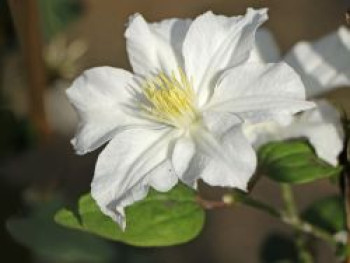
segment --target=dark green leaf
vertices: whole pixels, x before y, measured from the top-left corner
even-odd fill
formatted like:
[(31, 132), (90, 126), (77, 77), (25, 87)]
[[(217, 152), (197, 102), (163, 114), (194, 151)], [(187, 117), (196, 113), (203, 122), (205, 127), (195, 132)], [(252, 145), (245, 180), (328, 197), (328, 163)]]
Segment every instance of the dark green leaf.
[(27, 120), (18, 120), (15, 116), (11, 111), (7, 110), (0, 110), (0, 158), (6, 156), (16, 153), (25, 149), (35, 144), (36, 139), (35, 134), (31, 125)]
[(75, 20), (81, 12), (81, 5), (80, 1), (76, 0), (75, 1), (69, 0), (38, 0), (42, 21), (43, 31), (46, 39), (50, 39), (58, 33), (65, 29), (67, 25)]
[(285, 263), (298, 262), (298, 253), (297, 248), (295, 244), (291, 238), (283, 234), (277, 233), (273, 233), (266, 238), (263, 242), (260, 252), (261, 262), (266, 263)]
[(330, 196), (317, 201), (310, 206), (302, 215), (302, 218), (314, 225), (315, 225), (328, 231), (331, 233), (335, 233), (340, 231), (345, 230), (345, 223), (344, 204), (342, 198), (339, 196)]
[(258, 152), (259, 164), (260, 168), (265, 175), (278, 182), (283, 183), (305, 183), (314, 181), (320, 179), (332, 177), (340, 173), (342, 168), (340, 167), (334, 167), (320, 159), (316, 155), (312, 147), (307, 142), (300, 140), (295, 140), (291, 141), (273, 142), (261, 147)]
[(12, 218), (7, 221), (7, 228), (13, 238), (20, 243), (30, 249), (36, 254), (40, 256), (56, 262), (105, 262), (112, 259), (114, 253), (112, 249), (107, 243), (102, 240), (83, 232), (73, 231), (69, 230), (58, 225), (53, 221), (53, 217), (54, 213), (57, 209), (57, 203), (53, 203), (37, 209), (31, 216), (23, 218)]
[(196, 199), (195, 192), (182, 184), (178, 184), (174, 189), (166, 193), (161, 193), (151, 190), (147, 197), (143, 200), (136, 203), (126, 209), (127, 226), (124, 233), (112, 219), (104, 215), (89, 194), (82, 197), (79, 202), (79, 220), (72, 211), (66, 210), (62, 210), (56, 214), (55, 219), (60, 224), (70, 227), (90, 232), (109, 239), (137, 246), (166, 246), (178, 244), (186, 242), (197, 236), (200, 232), (204, 223), (204, 212), (201, 207), (197, 204)]

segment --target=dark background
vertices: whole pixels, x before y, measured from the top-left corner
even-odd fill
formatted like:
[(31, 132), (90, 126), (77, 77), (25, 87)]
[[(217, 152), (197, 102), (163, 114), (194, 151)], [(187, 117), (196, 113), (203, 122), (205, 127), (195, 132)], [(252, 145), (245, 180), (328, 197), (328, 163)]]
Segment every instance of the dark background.
[[(54, 257), (44, 256), (17, 243), (6, 230), (5, 223), (8, 218), (17, 215), (30, 215), (35, 205), (58, 199), (73, 200), (82, 193), (88, 191), (97, 153), (93, 153), (86, 156), (75, 156), (69, 144), (70, 134), (61, 134), (54, 131), (49, 134), (49, 139), (42, 142), (38, 131), (33, 128), (31, 116), (25, 113), (28, 101), (26, 74), (28, 67), (23, 58), (20, 45), (15, 33), (6, 1), (1, 0), (0, 8), (0, 75), (2, 95), (0, 96), (1, 108), (6, 110), (0, 117), (0, 155), (0, 262), (65, 262)], [(79, 73), (82, 69), (94, 66), (109, 65), (129, 69), (123, 35), (128, 16), (136, 12), (143, 14), (149, 22), (171, 17), (193, 17), (208, 10), (227, 15), (243, 14), (247, 7), (269, 7), (270, 20), (265, 24), (273, 33), (283, 53), (300, 40), (313, 40), (335, 30), (341, 25), (345, 25), (345, 12), (350, 2), (341, 0), (262, 0), (256, 1), (240, 0), (85, 0), (80, 2), (79, 11), (71, 11), (76, 17), (64, 18), (71, 21), (62, 27), (58, 26), (53, 30), (65, 34), (69, 40), (80, 38), (87, 43), (88, 51), (80, 61)], [(151, 249), (138, 249), (112, 243), (104, 244), (113, 250), (115, 254), (108, 262), (163, 262), (167, 263), (246, 262), (276, 262), (272, 259), (281, 255), (295, 256), (290, 240), (291, 230), (275, 219), (248, 208), (239, 206), (233, 209), (209, 211), (206, 225), (199, 238), (187, 244), (169, 248)], [(297, 201), (301, 209), (321, 196), (336, 192), (337, 188), (325, 180), (314, 184), (295, 187)], [(266, 179), (262, 179), (252, 194), (276, 205), (281, 205), (279, 198), (279, 188)], [(313, 240), (313, 248), (318, 256), (316, 262), (334, 262), (332, 251), (322, 242)], [(42, 45), (48, 44), (51, 35), (44, 18), (45, 9), (39, 10), (41, 21), (40, 28)], [(10, 90), (19, 97), (15, 104), (18, 109), (7, 108), (6, 95)], [(203, 188), (204, 194), (212, 198), (220, 198), (220, 190)], [(345, 105), (349, 95), (347, 91), (331, 94)], [(266, 243), (267, 238), (272, 238), (274, 242)], [(22, 114), (11, 114), (18, 111)], [(63, 10), (63, 16), (68, 14)], [(35, 231), (41, 231), (39, 226)]]

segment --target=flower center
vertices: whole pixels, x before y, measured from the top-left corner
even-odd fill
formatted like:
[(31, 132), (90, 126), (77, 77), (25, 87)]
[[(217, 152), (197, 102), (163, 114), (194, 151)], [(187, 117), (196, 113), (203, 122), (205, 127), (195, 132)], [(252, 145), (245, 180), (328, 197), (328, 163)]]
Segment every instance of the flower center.
[(174, 72), (169, 76), (162, 72), (153, 78), (146, 81), (142, 89), (143, 94), (146, 99), (141, 105), (142, 109), (146, 111), (147, 115), (152, 119), (160, 122), (180, 128), (186, 128), (197, 119), (198, 115), (195, 106), (195, 95), (190, 82), (182, 70), (183, 69), (179, 69), (179, 78), (176, 77)]

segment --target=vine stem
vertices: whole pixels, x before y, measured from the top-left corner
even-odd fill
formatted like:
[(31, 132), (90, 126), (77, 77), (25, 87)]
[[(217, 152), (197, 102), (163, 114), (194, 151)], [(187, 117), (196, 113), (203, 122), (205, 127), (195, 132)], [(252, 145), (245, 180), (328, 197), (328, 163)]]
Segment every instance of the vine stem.
[[(281, 184), (282, 196), (285, 206), (285, 211), (286, 217), (300, 224), (301, 221), (296, 205), (293, 192), (291, 187), (287, 184)], [(304, 263), (311, 263), (314, 261), (312, 256), (309, 252), (306, 246), (305, 241), (305, 236), (302, 235), (303, 231), (297, 228), (296, 229), (295, 238), (295, 242), (297, 249), (298, 247), (299, 257), (300, 261)]]
[[(295, 217), (290, 217), (287, 212), (282, 212), (271, 206), (259, 200), (253, 198), (243, 193), (237, 192), (227, 194), (223, 196), (223, 200), (227, 207), (231, 207), (236, 204), (239, 203), (252, 207), (270, 215), (282, 221), (282, 222), (303, 233), (308, 234), (323, 240), (327, 242), (335, 248), (337, 243), (332, 235), (326, 231), (298, 218), (297, 221)], [(284, 193), (286, 198), (290, 198), (289, 193)], [(290, 207), (287, 209), (291, 209)]]

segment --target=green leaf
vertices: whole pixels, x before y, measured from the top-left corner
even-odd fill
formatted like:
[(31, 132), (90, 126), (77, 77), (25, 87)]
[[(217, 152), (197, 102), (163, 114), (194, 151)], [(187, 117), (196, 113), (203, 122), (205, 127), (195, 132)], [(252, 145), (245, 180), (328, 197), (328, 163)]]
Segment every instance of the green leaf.
[(200, 232), (203, 226), (205, 214), (202, 208), (197, 204), (196, 199), (195, 192), (182, 184), (178, 184), (175, 188), (166, 193), (161, 193), (151, 190), (148, 195), (144, 200), (137, 202), (131, 206), (126, 208), (126, 214), (127, 226), (124, 233), (112, 219), (104, 215), (89, 194), (82, 196), (79, 203), (77, 216), (71, 211), (65, 209), (60, 211), (56, 214), (55, 219), (60, 224), (96, 234), (105, 238), (137, 246), (167, 246), (184, 243), (196, 237)]
[(336, 233), (345, 230), (345, 225), (344, 202), (340, 196), (330, 196), (319, 200), (314, 203), (303, 212), (302, 218), (310, 223), (326, 230), (332, 233)]
[(72, 231), (56, 224), (53, 220), (54, 213), (59, 207), (58, 203), (52, 202), (36, 209), (29, 217), (15, 218), (10, 218), (6, 224), (8, 230), (13, 238), (18, 242), (32, 250), (36, 254), (47, 259), (51, 262), (103, 262), (110, 261), (114, 256), (114, 252), (111, 246), (104, 241), (86, 233), (76, 231)]
[(77, 19), (81, 12), (82, 8), (80, 1), (64, 0), (38, 0), (39, 8), (42, 21), (41, 25), (42, 25), (45, 38), (48, 40), (50, 39), (58, 33), (65, 29), (70, 23)]
[(311, 205), (303, 212), (301, 216), (303, 220), (307, 221), (314, 225), (327, 231), (332, 234), (338, 234), (344, 235), (345, 238), (339, 238), (336, 248), (336, 255), (339, 262), (343, 262), (349, 256), (350, 248), (346, 244), (346, 236), (345, 211), (344, 202), (341, 196), (335, 195), (333, 196), (329, 196), (316, 201)]
[(272, 142), (261, 147), (258, 152), (259, 164), (261, 171), (271, 179), (281, 183), (295, 183), (297, 184), (311, 182), (319, 179), (328, 178), (339, 174), (342, 169), (340, 166), (334, 167), (320, 159), (316, 155), (313, 149), (306, 141), (300, 140), (294, 140), (290, 141)]
[(9, 110), (1, 109), (0, 112), (0, 158), (13, 154), (28, 148), (36, 143), (35, 133), (30, 123), (26, 120), (21, 120), (17, 119), (13, 113)]
[(280, 233), (271, 233), (263, 242), (260, 251), (260, 258), (261, 256), (260, 262), (265, 263), (285, 263), (298, 262), (298, 251), (296, 246), (292, 239), (284, 234)]

